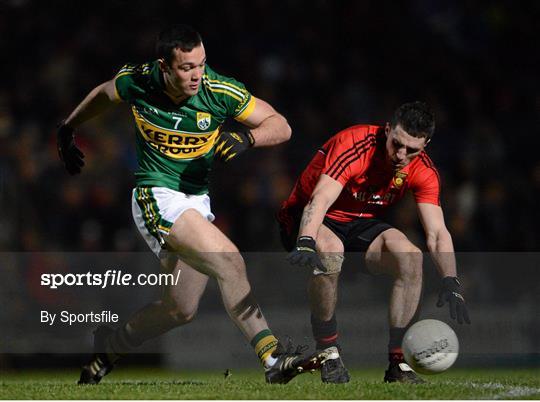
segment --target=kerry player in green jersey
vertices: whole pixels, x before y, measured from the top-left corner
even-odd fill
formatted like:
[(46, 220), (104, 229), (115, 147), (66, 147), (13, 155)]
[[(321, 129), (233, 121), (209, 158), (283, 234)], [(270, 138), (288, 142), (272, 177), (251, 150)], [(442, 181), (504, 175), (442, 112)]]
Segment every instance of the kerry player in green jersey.
[[(181, 269), (181, 283), (165, 288), (161, 299), (141, 309), (117, 330), (102, 326), (95, 333), (95, 356), (83, 369), (79, 383), (96, 384), (109, 372), (119, 357), (144, 342), (173, 328), (190, 322), (194, 317), (209, 277), (217, 279), (226, 311), (252, 345), (265, 368), (266, 381), (272, 383), (285, 383), (301, 372), (320, 367), (320, 356), (305, 358), (299, 352), (283, 347), (273, 335), (251, 291), (242, 257), (233, 243), (214, 225), (208, 194), (208, 176), (214, 159), (227, 161), (253, 146), (268, 146), (287, 141), (292, 133), (287, 121), (267, 103), (251, 95), (239, 81), (218, 74), (206, 65), (206, 54), (200, 35), (189, 26), (176, 25), (160, 33), (156, 47), (158, 60), (142, 64), (126, 64), (113, 79), (94, 88), (61, 125), (58, 132), (58, 152), (69, 173), (78, 174), (84, 165), (82, 152), (75, 145), (73, 132), (79, 125), (122, 101), (130, 104), (136, 126), (136, 144), (138, 163), (132, 201), (133, 216), (138, 228), (150, 247), (160, 259), (163, 271), (175, 274)], [(228, 116), (246, 125), (243, 131), (230, 132), (219, 129)]]

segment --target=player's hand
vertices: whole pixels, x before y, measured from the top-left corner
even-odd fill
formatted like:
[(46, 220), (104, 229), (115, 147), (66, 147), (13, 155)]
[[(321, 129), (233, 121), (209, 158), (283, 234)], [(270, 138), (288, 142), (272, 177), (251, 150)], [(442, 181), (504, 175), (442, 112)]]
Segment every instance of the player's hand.
[(59, 157), (63, 162), (67, 171), (71, 175), (79, 174), (84, 164), (84, 155), (80, 149), (75, 145), (74, 138), (74, 129), (61, 122), (58, 128), (57, 135), (57, 145)]
[(215, 154), (215, 158), (223, 162), (227, 162), (231, 159), (236, 157), (243, 152), (252, 147), (255, 143), (254, 138), (249, 129), (245, 129), (244, 131), (221, 131), (216, 143)]
[(442, 307), (447, 301), (449, 305), (450, 313), (452, 319), (457, 319), (458, 323), (461, 324), (466, 321), (467, 325), (471, 323), (465, 303), (464, 299), (460, 292), (461, 285), (459, 281), (456, 277), (445, 277), (442, 281), (442, 285), (437, 303), (437, 307)]
[(319, 256), (316, 250), (316, 244), (314, 239), (309, 236), (302, 236), (298, 238), (295, 248), (288, 254), (287, 259), (291, 264), (309, 268), (311, 269), (320, 271), (324, 273), (327, 271), (325, 266), (323, 265)]

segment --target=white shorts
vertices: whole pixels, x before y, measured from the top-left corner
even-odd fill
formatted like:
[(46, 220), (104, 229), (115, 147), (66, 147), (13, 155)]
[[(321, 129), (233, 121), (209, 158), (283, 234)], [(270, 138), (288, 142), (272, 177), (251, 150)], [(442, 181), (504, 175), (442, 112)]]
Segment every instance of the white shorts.
[(211, 222), (215, 219), (210, 207), (210, 199), (207, 194), (201, 195), (191, 195), (176, 191), (163, 187), (137, 187), (133, 189), (132, 198), (132, 212), (135, 223), (139, 231), (153, 252), (159, 257), (164, 249), (165, 243), (162, 235), (168, 235), (173, 224), (187, 209), (195, 209), (204, 217)]

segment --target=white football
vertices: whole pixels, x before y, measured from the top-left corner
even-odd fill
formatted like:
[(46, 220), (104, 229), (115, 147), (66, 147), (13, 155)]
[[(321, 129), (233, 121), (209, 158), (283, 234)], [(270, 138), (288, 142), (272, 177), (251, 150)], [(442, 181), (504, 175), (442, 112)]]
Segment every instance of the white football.
[(405, 360), (414, 370), (422, 374), (437, 374), (446, 370), (452, 366), (457, 358), (459, 350), (459, 343), (456, 335), (452, 328), (442, 321), (431, 319), (427, 319), (415, 323), (406, 331), (402, 344), (402, 348)]

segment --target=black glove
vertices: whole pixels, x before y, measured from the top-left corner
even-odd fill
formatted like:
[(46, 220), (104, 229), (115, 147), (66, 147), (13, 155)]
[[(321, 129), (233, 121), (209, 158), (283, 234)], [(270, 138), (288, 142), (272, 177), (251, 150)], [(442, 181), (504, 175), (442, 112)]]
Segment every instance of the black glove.
[(445, 277), (442, 281), (442, 286), (439, 292), (439, 296), (437, 304), (437, 307), (442, 307), (447, 301), (449, 304), (451, 319), (457, 319), (458, 323), (462, 324), (464, 320), (467, 324), (471, 323), (465, 303), (464, 299), (460, 292), (461, 285), (459, 281), (456, 277)]
[(224, 131), (220, 132), (219, 137), (216, 143), (215, 153), (215, 157), (222, 162), (227, 162), (231, 159), (237, 156), (251, 147), (255, 144), (254, 138), (249, 129), (244, 130), (246, 131)]
[(322, 263), (318, 254), (316, 250), (316, 242), (312, 237), (308, 236), (303, 236), (298, 238), (296, 245), (292, 252), (290, 252), (286, 259), (292, 264), (319, 270), (326, 273), (326, 267)]
[(58, 128), (57, 135), (57, 145), (59, 157), (64, 163), (66, 169), (70, 175), (79, 174), (84, 164), (84, 155), (80, 149), (75, 145), (74, 138), (74, 129), (61, 122)]

